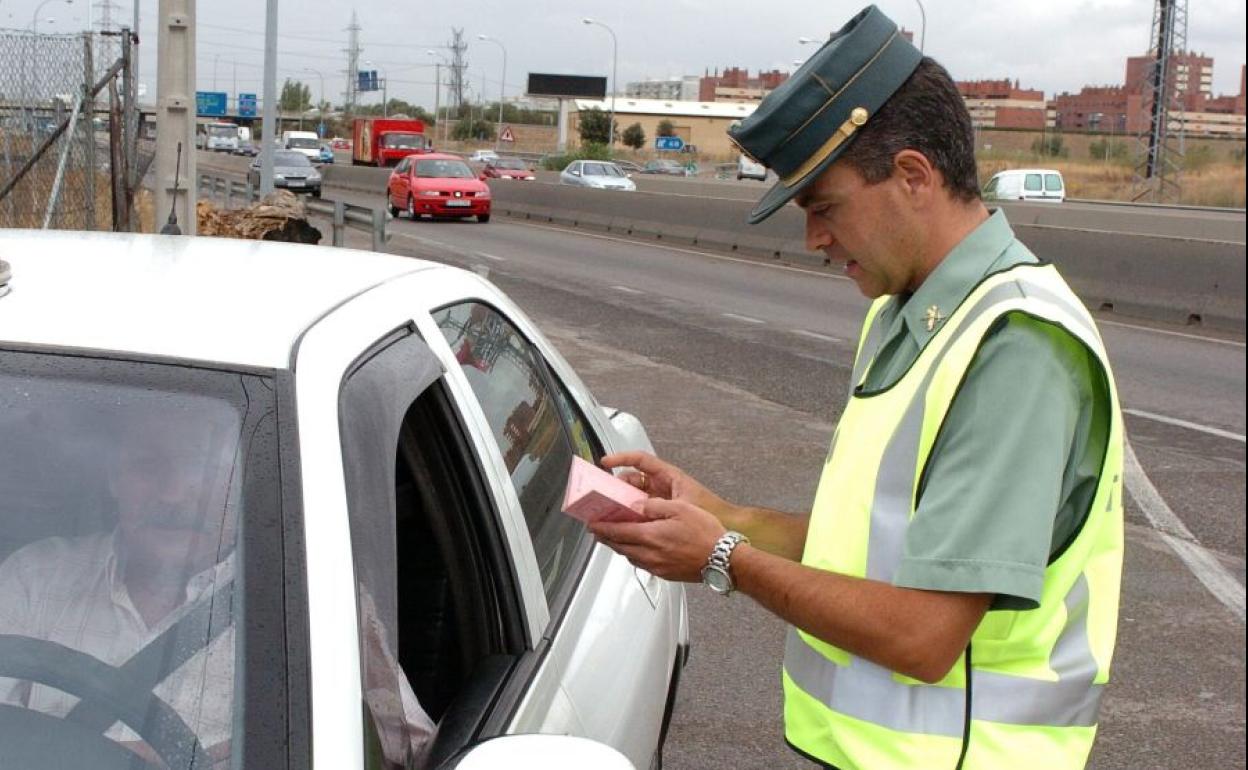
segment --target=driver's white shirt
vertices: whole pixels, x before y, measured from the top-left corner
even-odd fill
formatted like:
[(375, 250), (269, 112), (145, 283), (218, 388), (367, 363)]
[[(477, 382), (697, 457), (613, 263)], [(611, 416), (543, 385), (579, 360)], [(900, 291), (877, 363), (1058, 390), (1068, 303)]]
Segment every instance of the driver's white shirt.
[[(119, 574), (115, 534), (105, 533), (74, 538), (51, 537), (23, 547), (0, 564), (0, 632), (56, 642), (91, 655), (111, 665), (119, 666), (197, 605), (197, 601), (228, 581), (232, 574), (232, 558), (195, 576), (188, 583), (184, 605), (150, 628), (134, 606)], [(206, 649), (201, 649), (153, 688), (156, 695), (174, 708), (206, 749), (229, 738), (234, 684), (234, 630), (228, 616), (215, 613), (213, 622), (230, 623)], [(66, 716), (80, 698), (45, 685), (0, 676), (0, 702), (20, 705), (55, 716)], [(106, 734), (114, 740), (140, 740), (136, 734), (118, 722)]]

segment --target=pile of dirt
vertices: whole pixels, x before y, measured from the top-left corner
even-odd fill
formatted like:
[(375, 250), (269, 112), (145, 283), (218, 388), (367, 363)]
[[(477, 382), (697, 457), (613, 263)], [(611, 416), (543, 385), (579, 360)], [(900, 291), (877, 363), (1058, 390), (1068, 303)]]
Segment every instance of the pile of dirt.
[(319, 230), (309, 224), (304, 203), (294, 194), (286, 190), (276, 190), (255, 204), (245, 209), (220, 209), (208, 201), (200, 200), (197, 205), (197, 233), (201, 236), (208, 236), (318, 244), (323, 236)]

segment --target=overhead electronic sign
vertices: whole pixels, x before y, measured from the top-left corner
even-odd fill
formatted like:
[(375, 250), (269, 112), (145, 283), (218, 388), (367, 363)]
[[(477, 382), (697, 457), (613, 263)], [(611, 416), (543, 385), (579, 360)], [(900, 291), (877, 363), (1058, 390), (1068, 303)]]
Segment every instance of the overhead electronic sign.
[(535, 73), (529, 73), (526, 95), (565, 98), (585, 98), (600, 99), (605, 98), (607, 81), (605, 77)]

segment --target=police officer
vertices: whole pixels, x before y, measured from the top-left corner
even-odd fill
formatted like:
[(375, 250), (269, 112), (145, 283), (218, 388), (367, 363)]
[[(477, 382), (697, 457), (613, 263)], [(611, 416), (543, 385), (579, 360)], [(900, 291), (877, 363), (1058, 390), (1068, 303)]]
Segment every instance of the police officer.
[(851, 20), (730, 134), (741, 150), (775, 171), (780, 180), (750, 214), (756, 224), (791, 200), (805, 211), (807, 245), (838, 261), (872, 303), (864, 323), (848, 395), (808, 517), (726, 502), (672, 465), (642, 452), (607, 456), (604, 466), (634, 468), (624, 476), (650, 494), (645, 524), (595, 524), (594, 534), (638, 565), (671, 580), (702, 581), (719, 594), (745, 593), (791, 625), (784, 655), (785, 730), (790, 746), (817, 763), (842, 770), (905, 768), (1079, 768), (1087, 762), (1114, 645), (1122, 559), (1122, 418), (1110, 366), (1095, 323), (1052, 265), (1042, 263), (1014, 237), (1002, 211), (989, 212), (980, 201), (970, 117), (948, 72), (915, 49), (879, 10), (871, 6)]

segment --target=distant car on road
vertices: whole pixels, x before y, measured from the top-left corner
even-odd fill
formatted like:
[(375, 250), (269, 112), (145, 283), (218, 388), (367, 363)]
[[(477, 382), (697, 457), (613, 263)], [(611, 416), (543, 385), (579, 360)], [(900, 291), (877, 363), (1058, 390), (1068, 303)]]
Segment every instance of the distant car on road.
[(500, 156), (495, 151), (491, 150), (480, 149), (473, 152), (468, 158), (468, 162), (479, 163), (487, 163), (491, 161), (498, 160)]
[(239, 146), (231, 153), (235, 155), (249, 157), (256, 157), (259, 153), (259, 146), (251, 142), (244, 142), (240, 141)]
[(983, 200), (995, 201), (1019, 200), (1049, 202), (1062, 202), (1065, 197), (1064, 181), (1060, 171), (1053, 169), (1016, 169), (997, 172), (982, 189)]
[(748, 179), (753, 179), (761, 181), (766, 181), (767, 177), (767, 171), (766, 167), (743, 154), (738, 157), (736, 176), (737, 180)]
[(487, 162), (482, 171), (481, 178), (515, 179), (532, 181), (536, 179), (534, 169), (522, 159), (513, 157), (502, 157)]
[(410, 155), (399, 162), (390, 175), (387, 187), (387, 203), (390, 214), (396, 218), (404, 210), (412, 221), (424, 215), (434, 218), (464, 218), (475, 216), (480, 223), (488, 223), (491, 213), (491, 190), (472, 170), (462, 158), (451, 154), (428, 153)]
[(330, 143), (332, 149), (339, 150), (348, 150), (352, 149), (352, 143), (350, 139), (339, 137), (334, 137)]
[[(274, 187), (287, 189), (293, 192), (307, 192), (318, 198), (322, 196), (322, 176), (306, 155), (301, 152), (292, 150), (274, 150)], [(249, 169), (248, 180), (257, 189), (260, 184), (262, 158), (256, 157), (252, 162)]]
[(617, 159), (612, 161), (614, 163), (627, 173), (629, 174), (638, 173), (642, 173), (644, 167), (640, 164), (633, 161), (621, 159)]
[(613, 162), (586, 160), (577, 160), (569, 164), (560, 174), (560, 183), (569, 185), (611, 190), (636, 191), (636, 185), (622, 169)]
[(334, 164), (334, 154), (332, 149), (329, 144), (322, 144), (319, 151), (318, 162), (325, 164)]
[(648, 174), (658, 174), (678, 176), (689, 176), (688, 167), (684, 164), (678, 161), (669, 159), (658, 159), (649, 161), (642, 167), (641, 173)]

